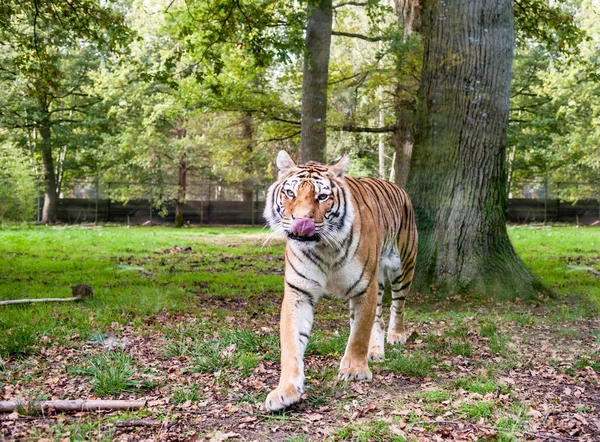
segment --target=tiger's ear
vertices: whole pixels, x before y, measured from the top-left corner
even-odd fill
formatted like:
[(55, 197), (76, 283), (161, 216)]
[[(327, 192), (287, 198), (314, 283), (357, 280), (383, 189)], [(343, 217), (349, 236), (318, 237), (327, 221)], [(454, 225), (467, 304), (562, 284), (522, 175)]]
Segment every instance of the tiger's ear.
[(333, 174), (338, 177), (342, 177), (344, 174), (349, 164), (350, 160), (348, 156), (345, 154), (339, 158), (330, 163), (330, 169)]
[(295, 167), (296, 165), (288, 153), (283, 150), (280, 150), (277, 156), (277, 160), (276, 162), (280, 178), (284, 174), (290, 169)]

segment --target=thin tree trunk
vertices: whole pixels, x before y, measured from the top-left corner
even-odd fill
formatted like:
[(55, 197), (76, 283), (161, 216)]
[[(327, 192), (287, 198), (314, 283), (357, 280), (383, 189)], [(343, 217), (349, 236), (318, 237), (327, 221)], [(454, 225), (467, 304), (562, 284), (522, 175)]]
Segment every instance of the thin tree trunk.
[[(414, 130), (415, 108), (414, 101), (402, 97), (407, 94), (401, 89), (406, 86), (407, 81), (401, 82), (396, 86), (394, 107), (396, 118), (396, 131), (394, 135), (394, 139), (396, 158), (394, 175), (396, 184), (402, 187), (406, 187), (407, 182), (410, 169), (410, 165), (414, 141)], [(404, 36), (404, 40), (411, 38), (412, 34), (420, 29), (420, 13), (421, 7), (420, 0), (395, 0), (395, 6), (398, 18), (398, 24), (403, 27)]]
[(56, 179), (52, 154), (51, 139), (51, 130), (49, 122), (46, 122), (39, 127), (41, 139), (40, 146), (40, 150), (42, 162), (42, 178), (44, 186), (44, 203), (42, 211), (42, 215), (41, 224), (51, 224), (56, 222), (57, 216), (57, 203), (58, 197), (56, 183)]
[(415, 287), (419, 291), (428, 291), (433, 285), (441, 295), (457, 292), (474, 292), (499, 298), (532, 298), (539, 292), (550, 293), (525, 267), (514, 251), (507, 234), (505, 214), (506, 202), (506, 134), (509, 112), (511, 75), (514, 41), (512, 0), (458, 0), (451, 2), (432, 0), (425, 3), (422, 17), (425, 48), (417, 117), (417, 128), (408, 189), (416, 209), (420, 240)]
[(183, 227), (184, 221), (184, 210), (186, 198), (187, 186), (187, 174), (188, 168), (186, 160), (186, 154), (182, 153), (179, 158), (178, 173), (178, 187), (176, 204), (175, 225), (173, 226), (178, 228)]
[(411, 105), (405, 100), (399, 100), (397, 99), (395, 103), (395, 109), (397, 125), (394, 135), (394, 140), (396, 156), (395, 166), (395, 182), (401, 187), (406, 187), (407, 182), (410, 170), (410, 164), (413, 148), (414, 139), (413, 132), (414, 110), (411, 109)]
[[(174, 227), (180, 228), (183, 227), (184, 221), (184, 208), (186, 199), (187, 187), (187, 173), (189, 168), (187, 164), (186, 153), (182, 152), (179, 158), (178, 171), (178, 187), (176, 203), (176, 210)], [(177, 139), (180, 140), (186, 136), (186, 129), (179, 123), (177, 129)]]
[(328, 75), (332, 29), (332, 0), (319, 0), (309, 6), (306, 36), (306, 50), (304, 60), (302, 91), (302, 119), (300, 149), (300, 162), (314, 161), (325, 162), (327, 115), (327, 97)]
[(252, 158), (253, 154), (253, 135), (252, 114), (243, 114), (240, 121), (241, 125), (241, 136), (245, 143), (245, 160), (243, 166), (245, 177), (242, 190), (242, 198), (244, 202), (252, 203), (253, 195), (253, 186), (250, 178), (254, 170)]

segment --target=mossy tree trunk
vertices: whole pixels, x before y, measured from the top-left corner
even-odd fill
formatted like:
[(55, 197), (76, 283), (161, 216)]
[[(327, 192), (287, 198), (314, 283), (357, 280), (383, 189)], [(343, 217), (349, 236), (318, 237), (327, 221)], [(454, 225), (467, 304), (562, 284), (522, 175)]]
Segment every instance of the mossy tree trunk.
[(415, 290), (426, 291), (435, 286), (441, 295), (459, 292), (476, 293), (501, 299), (535, 297), (539, 292), (550, 293), (524, 266), (511, 245), (506, 228), (506, 189), (505, 156), (514, 38), (513, 4), (511, 0), (461, 0), (451, 1), (431, 0), (424, 2), (422, 14), (422, 33), (424, 40), (424, 56), (417, 114), (417, 126), (408, 187), (416, 211), (420, 238)]

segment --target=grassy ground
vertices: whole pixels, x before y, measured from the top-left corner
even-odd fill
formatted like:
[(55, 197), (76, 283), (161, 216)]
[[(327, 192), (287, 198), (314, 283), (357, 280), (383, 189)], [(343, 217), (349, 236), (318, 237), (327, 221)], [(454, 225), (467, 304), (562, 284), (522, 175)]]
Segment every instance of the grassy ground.
[(474, 303), (461, 296), (444, 302), (415, 295), (408, 301), (409, 344), (401, 348), (387, 348), (385, 362), (373, 365), (374, 382), (343, 384), (335, 381), (336, 367), (344, 350), (348, 331), (347, 308), (340, 300), (325, 299), (317, 307), (314, 332), (307, 351), (307, 395), (300, 405), (280, 414), (266, 415), (261, 408), (265, 395), (279, 381), (278, 314), (282, 291), (283, 257), (281, 241), (263, 245), (266, 235), (256, 228), (176, 229), (64, 226), (0, 229), (0, 299), (70, 296), (71, 285), (86, 283), (94, 288), (94, 298), (75, 304), (38, 304), (0, 307), (0, 399), (146, 398), (149, 405), (141, 411), (37, 415), (25, 405), (18, 413), (0, 415), (0, 438), (70, 440), (202, 439), (293, 440), (600, 440), (599, 404), (600, 338), (597, 313), (600, 306), (600, 279), (592, 272), (600, 270), (600, 229), (514, 227), (509, 230), (515, 246), (527, 265), (558, 292), (559, 298), (542, 303)]

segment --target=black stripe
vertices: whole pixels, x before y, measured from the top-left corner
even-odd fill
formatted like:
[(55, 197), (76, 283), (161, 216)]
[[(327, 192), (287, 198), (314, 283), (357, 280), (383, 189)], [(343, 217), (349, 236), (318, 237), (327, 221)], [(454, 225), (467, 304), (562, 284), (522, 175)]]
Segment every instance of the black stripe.
[(315, 304), (314, 296), (311, 293), (296, 286), (292, 284), (286, 280), (285, 283), (292, 289), (296, 291), (301, 294), (305, 295), (308, 299), (309, 303), (313, 308)]
[(344, 240), (342, 247), (346, 246), (346, 249), (339, 260), (334, 262), (332, 266), (333, 270), (339, 266), (345, 262), (348, 257), (348, 252), (352, 244), (354, 235), (354, 225), (352, 225), (349, 234)]
[(403, 284), (400, 288), (396, 289), (392, 287), (392, 289), (394, 292), (398, 292), (403, 290), (407, 288), (411, 283), (413, 281), (408, 281), (407, 283)]
[(320, 263), (314, 259), (303, 250), (301, 250), (302, 254), (312, 262), (324, 273), (324, 270), (321, 263)]
[(314, 283), (319, 284), (318, 282), (313, 279), (306, 276), (300, 272), (296, 269), (291, 261), (287, 256), (287, 249), (286, 251), (286, 259), (293, 271), (299, 276), (306, 280), (310, 281)]
[[(353, 192), (353, 196), (358, 199), (359, 196), (365, 206), (369, 211), (374, 220), (376, 218), (370, 206), (366, 201), (362, 193), (357, 180), (350, 180), (349, 178), (348, 182), (351, 186), (352, 184), (356, 190), (357, 191)], [(364, 185), (361, 184), (363, 187), (364, 189)], [(360, 213), (360, 209), (358, 212)]]
[(352, 296), (353, 297), (349, 297), (349, 299), (353, 299), (360, 296), (364, 295), (370, 286), (373, 278), (373, 274), (371, 277), (371, 278), (368, 283), (364, 290), (363, 290), (357, 294)]
[(355, 283), (349, 288), (346, 294), (346, 297), (348, 297), (350, 293), (357, 285), (362, 279), (363, 276), (369, 263), (369, 256), (368, 256), (362, 271), (359, 277)]

